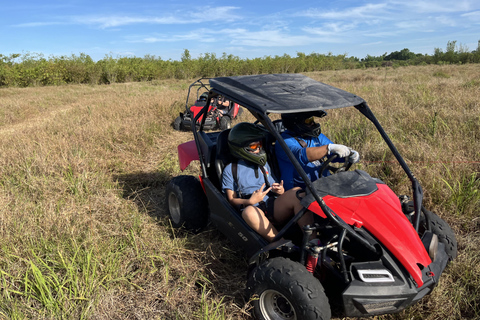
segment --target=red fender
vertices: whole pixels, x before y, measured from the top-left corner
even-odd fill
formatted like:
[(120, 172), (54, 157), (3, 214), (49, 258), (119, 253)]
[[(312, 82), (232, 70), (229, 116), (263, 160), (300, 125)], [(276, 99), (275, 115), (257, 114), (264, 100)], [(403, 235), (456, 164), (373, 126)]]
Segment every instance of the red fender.
[(191, 140), (178, 146), (178, 157), (181, 171), (185, 170), (190, 163), (195, 160), (199, 160), (198, 152), (195, 141)]
[[(378, 190), (371, 194), (366, 196), (362, 196), (345, 198), (341, 198), (328, 195), (322, 198), (328, 206), (347, 223), (359, 228), (363, 227), (373, 234), (399, 261), (406, 269), (420, 288), (423, 284), (421, 266), (426, 267), (431, 264), (431, 260), (424, 246), (417, 233), (410, 222), (402, 212), (400, 202), (398, 198), (388, 186), (383, 184), (377, 184)], [(327, 218), (316, 202), (313, 202), (308, 209), (325, 218)]]

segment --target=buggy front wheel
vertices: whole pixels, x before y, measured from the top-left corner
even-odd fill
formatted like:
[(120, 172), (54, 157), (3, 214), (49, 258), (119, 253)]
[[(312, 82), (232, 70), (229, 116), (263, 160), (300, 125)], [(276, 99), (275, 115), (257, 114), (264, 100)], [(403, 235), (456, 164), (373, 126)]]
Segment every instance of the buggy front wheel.
[(194, 231), (198, 231), (207, 225), (208, 217), (208, 202), (206, 196), (200, 183), (196, 177), (184, 175), (175, 177), (171, 180), (167, 186), (165, 196), (165, 208), (170, 218), (173, 227), (178, 228), (183, 227), (188, 230)]
[(273, 258), (266, 261), (254, 269), (250, 275), (247, 284), (247, 292), (250, 296), (258, 298), (253, 300), (254, 312), (257, 319), (264, 320), (290, 319), (303, 320), (319, 319), (324, 320), (330, 319), (331, 313), (329, 303), (322, 286), (319, 281), (300, 264), (291, 260), (283, 258)]
[(175, 130), (179, 131), (183, 130), (182, 119), (182, 117), (178, 116), (180, 117), (178, 117), (174, 120), (173, 127)]
[(232, 128), (231, 127), (231, 120), (229, 116), (222, 116), (219, 121), (219, 126), (220, 130), (224, 130)]
[(446, 221), (445, 221), (436, 214), (430, 211), (425, 210), (425, 214), (430, 223), (431, 231), (438, 236), (438, 240), (445, 245), (446, 252), (449, 259), (449, 261), (453, 261), (457, 255), (457, 242), (456, 237), (452, 229)]

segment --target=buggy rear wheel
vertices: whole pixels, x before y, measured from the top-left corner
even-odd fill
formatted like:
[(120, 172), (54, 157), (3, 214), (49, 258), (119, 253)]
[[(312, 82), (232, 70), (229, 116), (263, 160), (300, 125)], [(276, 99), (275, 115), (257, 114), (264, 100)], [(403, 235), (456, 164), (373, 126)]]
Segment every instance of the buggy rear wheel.
[(301, 320), (320, 319), (325, 320), (331, 318), (331, 312), (328, 300), (319, 281), (300, 264), (291, 260), (280, 257), (269, 259), (254, 269), (250, 275), (247, 284), (247, 293), (251, 296), (256, 296), (259, 298), (253, 301), (254, 312), (257, 319), (266, 320), (289, 319)]
[(207, 225), (208, 217), (208, 202), (206, 196), (200, 183), (196, 177), (184, 175), (175, 177), (171, 180), (167, 186), (165, 196), (166, 211), (168, 214), (172, 223), (173, 227), (178, 228), (183, 227), (188, 230), (194, 231), (198, 231)]

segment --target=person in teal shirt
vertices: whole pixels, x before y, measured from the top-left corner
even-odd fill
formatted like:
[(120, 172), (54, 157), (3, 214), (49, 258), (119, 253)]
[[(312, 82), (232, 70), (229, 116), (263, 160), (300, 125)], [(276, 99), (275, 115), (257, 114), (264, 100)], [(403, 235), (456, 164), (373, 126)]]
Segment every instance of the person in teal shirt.
[[(295, 214), (303, 208), (296, 194), (299, 188), (295, 188), (285, 191), (283, 181), (277, 182), (271, 174), (270, 167), (267, 162), (267, 156), (263, 147), (266, 131), (258, 126), (243, 121), (232, 128), (228, 136), (228, 144), (230, 151), (238, 160), (226, 166), (222, 175), (222, 189), (228, 201), (234, 206), (239, 208), (242, 216), (249, 226), (267, 240), (271, 242), (278, 233), (276, 226), (280, 226), (284, 224)], [(297, 222), (300, 227), (313, 223), (313, 214), (309, 211)]]

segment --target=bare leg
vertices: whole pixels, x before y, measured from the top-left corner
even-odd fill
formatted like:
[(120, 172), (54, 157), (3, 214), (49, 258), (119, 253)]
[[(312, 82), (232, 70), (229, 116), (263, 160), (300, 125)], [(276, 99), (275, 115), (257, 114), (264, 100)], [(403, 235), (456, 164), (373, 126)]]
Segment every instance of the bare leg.
[(248, 206), (243, 210), (242, 215), (243, 219), (247, 222), (247, 224), (264, 238), (268, 241), (271, 242), (274, 238), (278, 232), (272, 224), (266, 217), (263, 211), (256, 207), (252, 206)]

